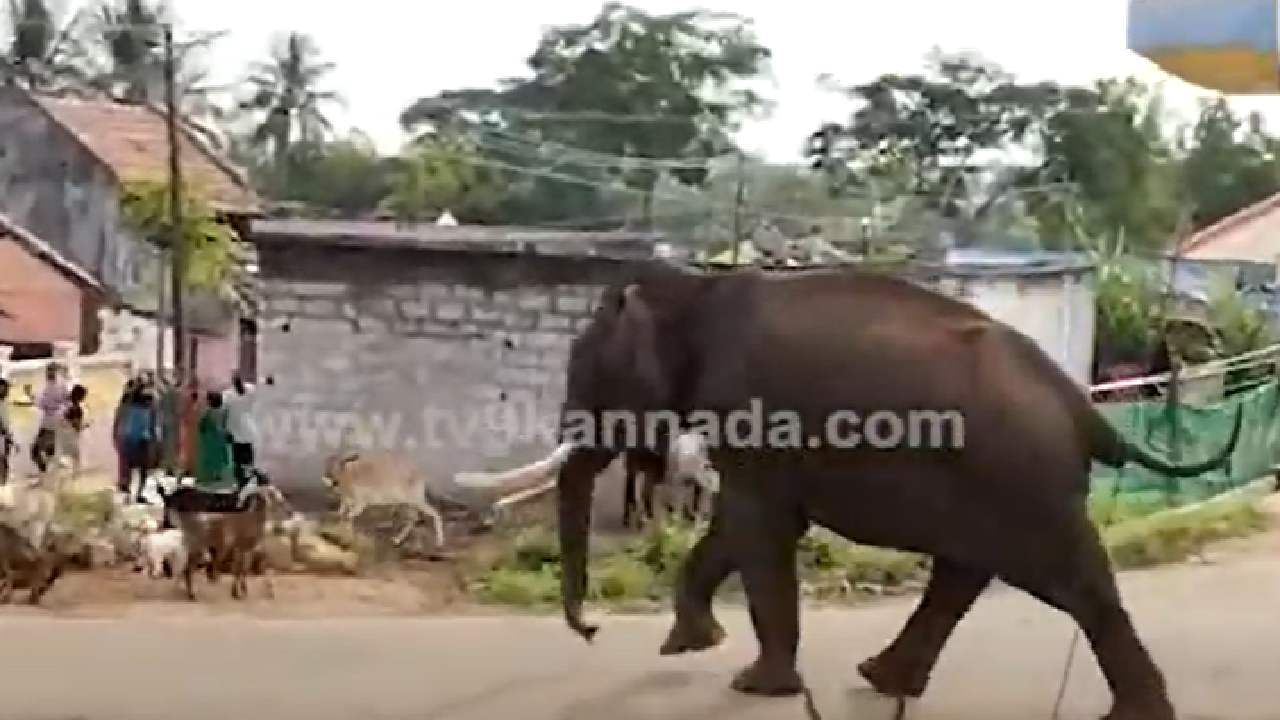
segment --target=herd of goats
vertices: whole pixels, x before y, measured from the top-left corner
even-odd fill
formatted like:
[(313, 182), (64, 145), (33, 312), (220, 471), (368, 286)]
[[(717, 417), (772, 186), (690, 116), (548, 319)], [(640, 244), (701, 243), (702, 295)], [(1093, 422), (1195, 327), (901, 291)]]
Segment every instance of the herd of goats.
[[(148, 478), (155, 503), (121, 506), (127, 550), (135, 559), (134, 568), (153, 578), (179, 576), (188, 599), (194, 600), (193, 573), (203, 567), (211, 584), (226, 570), (232, 575), (231, 597), (241, 599), (247, 596), (247, 575), (260, 568), (267, 597), (273, 596), (269, 563), (264, 562), (266, 537), (281, 533), (296, 543), (297, 535), (311, 525), (261, 473), (251, 473), (249, 483), (235, 492), (205, 491), (161, 473)], [(29, 604), (37, 604), (85, 547), (76, 534), (55, 520), (59, 494), (45, 477), (0, 484), (0, 603), (10, 603), (15, 589), (26, 588)], [(430, 522), (438, 549), (446, 545), (444, 515), (425, 478), (411, 459), (393, 454), (355, 452), (338, 454), (326, 460), (324, 482), (339, 499), (338, 519), (350, 524), (368, 508), (391, 506), (414, 512), (392, 540), (400, 546), (420, 522)], [(677, 437), (664, 463), (655, 464), (641, 455), (625, 457), (624, 525), (634, 529), (677, 513), (692, 518), (708, 516), (710, 497), (718, 488), (718, 475), (711, 466), (700, 436), (688, 434)], [(466, 472), (455, 475), (457, 485), (490, 490), (495, 496), (485, 520), (492, 523), (507, 508), (543, 494), (554, 486), (556, 474), (572, 452), (567, 443), (536, 462), (501, 473)]]

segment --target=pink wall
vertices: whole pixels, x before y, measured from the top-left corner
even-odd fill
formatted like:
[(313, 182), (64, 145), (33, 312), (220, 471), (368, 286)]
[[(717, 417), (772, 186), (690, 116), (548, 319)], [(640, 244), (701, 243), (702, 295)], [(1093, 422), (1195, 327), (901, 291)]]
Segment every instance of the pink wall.
[(238, 335), (234, 332), (228, 332), (224, 337), (217, 337), (200, 335), (193, 336), (196, 348), (197, 376), (202, 387), (209, 389), (221, 389), (229, 385), (233, 374), (237, 371), (239, 364), (239, 350)]

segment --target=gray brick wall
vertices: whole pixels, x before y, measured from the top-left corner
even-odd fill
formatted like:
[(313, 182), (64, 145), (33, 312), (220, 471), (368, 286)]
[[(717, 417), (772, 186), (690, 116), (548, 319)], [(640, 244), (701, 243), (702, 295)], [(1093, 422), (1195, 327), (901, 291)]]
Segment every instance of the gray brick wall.
[(574, 336), (584, 326), (604, 287), (627, 271), (627, 262), (595, 258), (538, 257), (455, 252), (345, 249), (265, 245), (260, 247), (263, 288), (259, 375), (274, 375), (277, 385), (266, 390), (259, 454), (266, 469), (285, 487), (313, 488), (319, 485), (324, 459), (345, 443), (402, 451), (416, 457), (436, 488), (450, 493), (453, 473), (464, 470), (506, 469), (543, 456), (553, 447), (555, 423), (563, 396), (568, 349)]

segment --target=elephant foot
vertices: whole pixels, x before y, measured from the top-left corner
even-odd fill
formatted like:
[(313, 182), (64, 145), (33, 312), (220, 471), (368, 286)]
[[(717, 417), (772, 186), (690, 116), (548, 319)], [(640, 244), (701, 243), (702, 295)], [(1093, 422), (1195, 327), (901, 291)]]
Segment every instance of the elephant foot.
[(858, 665), (857, 670), (876, 692), (887, 697), (898, 698), (918, 698), (923, 695), (928, 682), (928, 676), (913, 671), (909, 666), (888, 660), (883, 655), (868, 659)]
[(667, 638), (660, 648), (660, 655), (667, 656), (693, 652), (702, 652), (715, 647), (722, 643), (726, 636), (724, 629), (712, 616), (699, 621), (683, 621), (678, 618)]
[(739, 672), (732, 681), (731, 689), (746, 694), (773, 697), (783, 697), (799, 695), (804, 691), (804, 682), (793, 666), (782, 667), (765, 663), (758, 659), (756, 662)]
[(1110, 712), (1101, 720), (1177, 720), (1176, 712), (1166, 697), (1156, 697), (1147, 699), (1128, 701), (1117, 700)]

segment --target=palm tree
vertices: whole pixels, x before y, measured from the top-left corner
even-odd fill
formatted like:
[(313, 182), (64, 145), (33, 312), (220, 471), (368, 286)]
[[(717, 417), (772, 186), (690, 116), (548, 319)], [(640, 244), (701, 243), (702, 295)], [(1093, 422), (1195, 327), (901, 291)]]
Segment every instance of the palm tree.
[[(98, 69), (92, 82), (97, 88), (115, 99), (137, 103), (162, 101), (164, 96), (164, 27), (169, 22), (170, 10), (166, 3), (143, 0), (105, 0), (97, 9), (93, 38), (97, 51)], [(177, 76), (175, 82), (184, 112), (208, 116), (213, 105), (209, 98), (223, 89), (205, 84), (208, 72), (196, 62), (198, 53), (226, 34), (222, 31), (196, 33), (188, 38), (174, 41), (174, 57)]]
[(6, 83), (17, 82), (32, 90), (54, 90), (66, 87), (83, 87), (87, 82), (87, 75), (82, 65), (84, 51), (77, 38), (83, 12), (76, 12), (65, 24), (61, 24), (45, 0), (7, 0), (8, 36), (0, 53), (4, 65), (0, 70)]
[(333, 63), (322, 60), (320, 51), (309, 36), (297, 32), (289, 34), (274, 50), (270, 61), (255, 63), (248, 79), (254, 94), (240, 106), (258, 116), (252, 134), (252, 143), (261, 148), (270, 147), (279, 184), (286, 185), (291, 149), (295, 143), (315, 143), (323, 141), (333, 128), (325, 113), (325, 105), (342, 102), (337, 93), (319, 88), (321, 82), (335, 67)]

